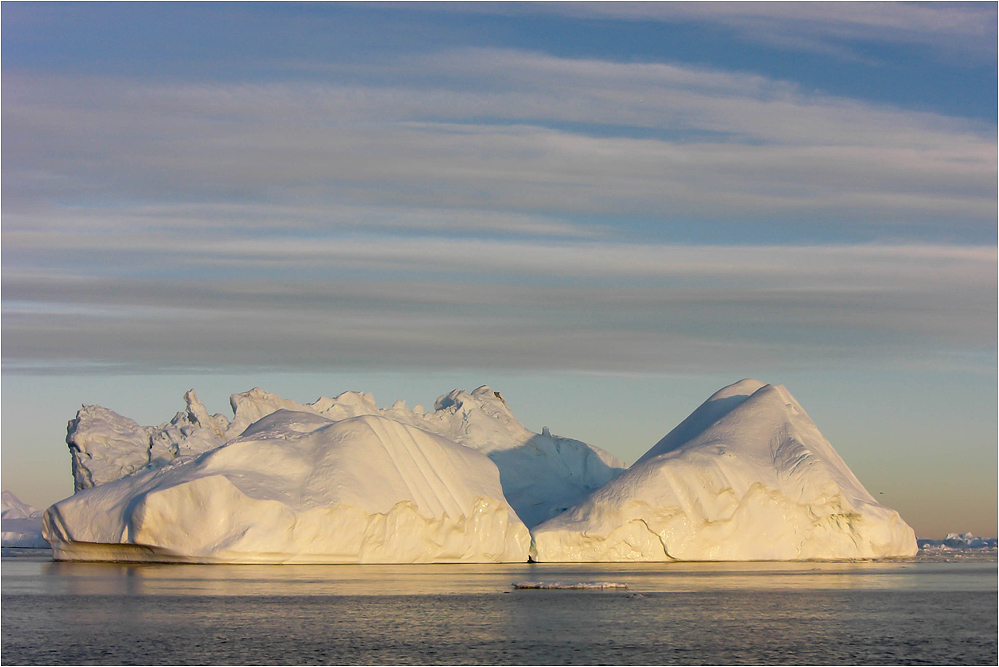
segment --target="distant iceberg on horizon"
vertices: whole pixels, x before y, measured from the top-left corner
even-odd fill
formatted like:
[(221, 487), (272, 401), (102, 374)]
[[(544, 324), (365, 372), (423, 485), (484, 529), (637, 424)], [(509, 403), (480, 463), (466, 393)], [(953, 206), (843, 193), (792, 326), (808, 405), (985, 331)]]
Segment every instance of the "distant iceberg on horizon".
[(917, 542), (921, 550), (942, 550), (995, 549), (999, 548), (999, 538), (988, 538), (974, 535), (973, 533), (968, 532), (963, 534), (955, 533), (949, 533), (941, 541), (928, 538), (917, 538)]
[(2, 536), (0, 542), (4, 548), (15, 548), (48, 549), (49, 545), (42, 536), (42, 520), (43, 512), (22, 502), (13, 493), (3, 490), (0, 494), (0, 525), (2, 525)]
[(192, 562), (354, 563), (471, 562), (544, 562), (838, 559), (908, 557), (917, 554), (916, 536), (897, 513), (875, 502), (786, 389), (745, 379), (718, 392), (627, 470), (618, 458), (580, 441), (527, 430), (515, 417), (501, 395), (485, 385), (470, 393), (456, 389), (438, 399), (432, 412), (399, 403), (381, 410), (370, 394), (352, 391), (304, 405), (257, 389), (231, 396), (233, 419), (209, 414), (192, 390), (185, 395), (187, 409), (162, 426), (145, 427), (100, 406), (84, 406), (69, 424), (67, 436), (77, 493), (46, 510), (43, 531), (57, 559)]

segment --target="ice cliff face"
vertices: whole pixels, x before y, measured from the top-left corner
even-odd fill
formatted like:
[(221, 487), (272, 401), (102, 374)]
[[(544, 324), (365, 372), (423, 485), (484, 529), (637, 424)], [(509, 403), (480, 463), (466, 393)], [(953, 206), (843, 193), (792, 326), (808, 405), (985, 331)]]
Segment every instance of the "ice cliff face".
[(0, 540), (3, 547), (34, 548), (49, 548), (48, 543), (43, 539), (41, 531), (42, 523), (42, 512), (20, 501), (14, 494), (4, 490), (0, 496), (0, 524), (2, 524), (2, 536)]
[(497, 468), (486, 456), (434, 434), (382, 416), (364, 415), (335, 421), (309, 410), (278, 409), (253, 423), (229, 443), (197, 456), (181, 456), (157, 469), (149, 468), (80, 492), (50, 507), (44, 517), (44, 534), (60, 559), (135, 561), (329, 563), (480, 562), (525, 562), (531, 538), (527, 529), (504, 499)]
[(576, 440), (529, 431), (515, 417), (499, 393), (484, 385), (470, 393), (457, 389), (438, 399), (433, 412), (425, 413), (420, 405), (410, 411), (402, 402), (381, 410), (370, 393), (346, 392), (332, 398), (321, 398), (310, 404), (300, 404), (257, 388), (231, 396), (232, 422), (221, 415), (210, 416), (192, 390), (185, 395), (188, 410), (177, 414), (170, 423), (148, 428), (99, 406), (85, 406), (69, 424), (67, 439), (72, 455), (76, 491), (104, 484), (140, 471), (158, 467), (177, 457), (210, 451), (241, 435), (248, 426), (281, 409), (312, 414), (336, 421), (362, 416), (379, 416), (443, 437), (486, 454), (498, 468), (505, 496), (523, 521), (530, 527), (560, 512), (622, 472), (625, 463), (598, 448)]
[(533, 528), (532, 558), (541, 562), (585, 561), (768, 560), (877, 558), (916, 555), (915, 534), (896, 512), (875, 502), (785, 387), (744, 380), (717, 392), (630, 468), (566, 512)]

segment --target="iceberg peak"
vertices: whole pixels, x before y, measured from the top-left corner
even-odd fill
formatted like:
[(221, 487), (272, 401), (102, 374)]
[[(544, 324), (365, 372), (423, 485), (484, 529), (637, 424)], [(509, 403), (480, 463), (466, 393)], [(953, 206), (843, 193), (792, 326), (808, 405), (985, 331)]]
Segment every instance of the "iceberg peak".
[(915, 555), (917, 549), (914, 533), (895, 511), (876, 503), (786, 388), (745, 380), (719, 390), (622, 474), (569, 510), (534, 529), (533, 555), (538, 561), (667, 560), (790, 560), (816, 558), (874, 558)]

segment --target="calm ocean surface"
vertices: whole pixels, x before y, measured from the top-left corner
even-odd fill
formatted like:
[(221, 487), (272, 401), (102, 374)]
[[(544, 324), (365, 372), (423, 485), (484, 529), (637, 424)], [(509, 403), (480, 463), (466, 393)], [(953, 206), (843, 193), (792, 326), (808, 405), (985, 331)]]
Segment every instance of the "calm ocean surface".
[[(2, 662), (8, 664), (348, 664), (356, 663), (569, 664), (997, 664), (997, 563), (814, 563), (547, 565), (311, 566), (138, 565), (55, 563), (39, 558), (3, 558), (2, 569)], [(515, 590), (512, 584), (527, 581), (627, 583), (627, 590)]]

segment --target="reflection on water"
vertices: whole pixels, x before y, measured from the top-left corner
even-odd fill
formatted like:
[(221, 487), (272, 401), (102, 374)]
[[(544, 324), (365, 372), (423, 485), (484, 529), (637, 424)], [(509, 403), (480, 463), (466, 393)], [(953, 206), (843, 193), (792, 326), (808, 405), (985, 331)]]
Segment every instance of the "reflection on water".
[(854, 589), (875, 590), (996, 590), (996, 564), (860, 562), (738, 563), (603, 564), (401, 565), (233, 565), (4, 562), (3, 594), (152, 595), (406, 595), (492, 593), (511, 590), (514, 583), (525, 581), (559, 581), (563, 582), (606, 581), (625, 583), (632, 592), (674, 592), (720, 590)]
[[(4, 560), (2, 624), (4, 664), (255, 664), (374, 663), (599, 664), (878, 664), (922, 661), (941, 664), (996, 663), (997, 572), (995, 564), (899, 563), (762, 563), (557, 565), (259, 566), (54, 563)], [(610, 581), (627, 583), (627, 590), (514, 590), (513, 582), (528, 581)]]

